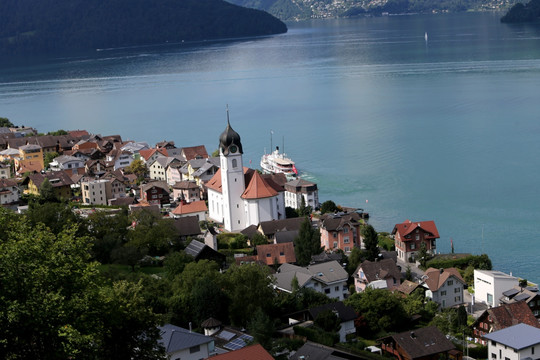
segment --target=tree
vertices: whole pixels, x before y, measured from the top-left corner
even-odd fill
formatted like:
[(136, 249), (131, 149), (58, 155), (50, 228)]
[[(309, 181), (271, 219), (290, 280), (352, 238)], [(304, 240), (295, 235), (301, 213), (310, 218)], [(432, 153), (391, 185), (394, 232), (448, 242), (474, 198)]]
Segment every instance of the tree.
[(113, 215), (105, 211), (97, 211), (93, 213), (87, 218), (89, 233), (94, 239), (92, 249), (92, 253), (96, 260), (104, 264), (109, 264), (112, 260), (111, 255), (113, 250), (120, 247), (127, 241), (128, 227), (130, 224), (127, 214), (127, 209), (123, 209), (120, 213)]
[(228, 322), (228, 309), (230, 302), (230, 300), (214, 277), (202, 278), (197, 281), (191, 292), (190, 297), (192, 314), (196, 324), (200, 325), (205, 320), (211, 317), (219, 319), (223, 322)]
[(314, 320), (315, 324), (321, 328), (325, 331), (330, 332), (338, 332), (341, 327), (341, 321), (335, 312), (329, 309), (320, 312)]
[(264, 235), (259, 232), (256, 232), (253, 236), (251, 240), (251, 244), (254, 246), (260, 245), (264, 245), (268, 244), (268, 238)]
[(298, 217), (298, 213), (297, 212), (294, 208), (287, 206), (285, 209), (286, 218), (296, 218)]
[(59, 153), (57, 152), (49, 152), (44, 155), (44, 162), (45, 168), (48, 168), (50, 163), (51, 162), (57, 157), (59, 156)]
[(300, 228), (299, 233), (294, 240), (295, 253), (298, 265), (305, 266), (309, 264), (311, 260), (311, 256), (318, 254), (322, 252), (322, 248), (320, 242), (320, 233), (318, 230), (314, 229), (309, 218), (306, 217), (304, 221), (301, 224)]
[(378, 236), (375, 230), (372, 225), (367, 224), (362, 229), (362, 235), (366, 253), (367, 260), (372, 261), (378, 258), (379, 253), (378, 242)]
[(272, 320), (261, 308), (257, 308), (254, 315), (248, 324), (247, 328), (250, 334), (254, 336), (255, 341), (262, 345), (265, 349), (270, 350), (272, 342), (272, 337), (275, 330), (274, 322)]
[(6, 127), (10, 128), (15, 126), (14, 125), (9, 119), (4, 117), (0, 117), (0, 127)]
[(425, 243), (426, 242), (422, 242), (420, 246), (420, 249), (418, 253), (418, 257), (420, 262), (420, 266), (425, 269), (426, 268), (426, 264), (430, 257), (427, 251), (427, 247)]
[(310, 215), (312, 211), (312, 207), (310, 206), (306, 206), (305, 199), (302, 195), (301, 197), (301, 202), (300, 206), (297, 210), (298, 217), (299, 216), (308, 216)]
[(140, 159), (136, 159), (131, 162), (131, 164), (124, 168), (124, 172), (127, 174), (133, 174), (137, 176), (137, 182), (141, 182), (148, 176), (149, 172), (149, 171), (145, 164)]
[(60, 202), (53, 187), (48, 178), (45, 178), (42, 183), (39, 189), (40, 199), (40, 203)]
[(146, 210), (136, 212), (132, 215), (132, 219), (136, 224), (135, 228), (127, 234), (128, 242), (131, 245), (136, 247), (141, 250), (147, 251), (151, 255), (162, 255), (168, 252), (171, 244), (177, 239), (177, 233), (172, 219), (163, 219), (158, 215)]
[(351, 275), (352, 275), (357, 268), (362, 262), (365, 257), (365, 252), (361, 250), (361, 249), (357, 247), (353, 247), (352, 251), (351, 252), (348, 257), (347, 264), (347, 270), (350, 276)]
[(321, 214), (330, 213), (332, 213), (339, 210), (336, 204), (331, 200), (327, 200), (321, 204), (320, 210)]
[(128, 244), (127, 245), (114, 249), (111, 254), (111, 260), (117, 263), (130, 266), (133, 273), (135, 270), (135, 266), (138, 265), (143, 258), (147, 253), (146, 249), (141, 248)]
[(166, 258), (164, 262), (164, 267), (168, 278), (172, 279), (176, 276), (182, 273), (186, 265), (194, 261), (193, 257), (185, 253), (185, 251), (174, 252), (169, 254)]

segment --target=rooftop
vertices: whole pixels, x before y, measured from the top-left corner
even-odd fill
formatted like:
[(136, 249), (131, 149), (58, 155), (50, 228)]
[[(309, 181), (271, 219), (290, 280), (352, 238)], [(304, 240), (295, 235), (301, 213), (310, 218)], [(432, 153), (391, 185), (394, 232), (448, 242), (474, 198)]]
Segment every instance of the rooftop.
[(531, 326), (526, 324), (521, 323), (483, 336), (485, 338), (494, 341), (517, 350), (520, 350), (540, 343), (540, 329)]

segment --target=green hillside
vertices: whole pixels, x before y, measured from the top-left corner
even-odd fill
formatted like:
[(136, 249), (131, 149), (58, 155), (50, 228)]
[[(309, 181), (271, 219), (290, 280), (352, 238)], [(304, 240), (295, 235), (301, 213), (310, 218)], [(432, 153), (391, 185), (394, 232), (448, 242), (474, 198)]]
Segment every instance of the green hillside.
[(240, 7), (221, 0), (38, 0), (1, 0), (0, 8), (0, 52), (5, 54), (18, 53), (48, 53), (62, 50), (79, 50), (157, 44), (168, 42), (177, 42), (267, 35), (286, 32), (287, 28), (284, 23), (263, 11)]

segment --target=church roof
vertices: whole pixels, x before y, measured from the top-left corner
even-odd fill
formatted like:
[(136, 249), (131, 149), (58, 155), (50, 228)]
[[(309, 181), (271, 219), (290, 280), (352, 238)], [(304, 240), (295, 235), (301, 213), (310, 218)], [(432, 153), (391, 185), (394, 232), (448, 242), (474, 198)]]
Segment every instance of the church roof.
[(258, 172), (254, 172), (252, 178), (241, 197), (244, 199), (258, 199), (272, 197), (277, 195), (276, 190), (265, 181)]
[(240, 154), (243, 154), (242, 144), (241, 143), (240, 136), (237, 132), (232, 129), (228, 119), (226, 128), (220, 136), (220, 148), (224, 155), (228, 155), (229, 151), (229, 147), (233, 144), (237, 146)]

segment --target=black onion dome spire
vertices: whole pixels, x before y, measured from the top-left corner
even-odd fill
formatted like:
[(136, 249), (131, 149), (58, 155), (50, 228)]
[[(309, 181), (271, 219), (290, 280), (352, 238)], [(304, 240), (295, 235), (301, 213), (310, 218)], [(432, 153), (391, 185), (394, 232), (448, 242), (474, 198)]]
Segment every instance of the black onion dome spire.
[[(229, 152), (234, 153), (238, 153), (243, 154), (243, 151), (240, 136), (236, 131), (234, 131), (230, 125), (228, 109), (227, 110), (227, 126), (223, 133), (220, 136), (220, 146), (219, 144), (221, 150), (224, 155), (228, 155)], [(230, 147), (234, 145), (236, 147)]]

